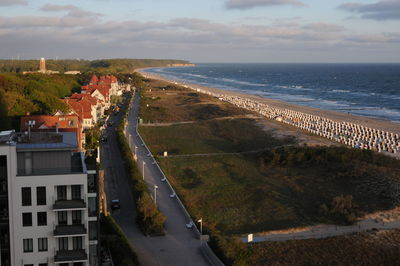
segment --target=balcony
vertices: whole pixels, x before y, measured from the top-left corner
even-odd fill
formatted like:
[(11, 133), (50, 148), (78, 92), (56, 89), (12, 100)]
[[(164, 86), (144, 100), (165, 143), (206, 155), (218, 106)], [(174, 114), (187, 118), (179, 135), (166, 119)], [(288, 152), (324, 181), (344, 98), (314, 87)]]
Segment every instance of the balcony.
[(56, 263), (67, 263), (72, 262), (70, 263), (77, 262), (86, 261), (87, 259), (87, 255), (85, 251), (86, 250), (58, 250), (60, 251), (56, 251), (55, 255), (54, 260)]
[(87, 233), (87, 231), (84, 225), (78, 224), (74, 225), (57, 225), (55, 228), (54, 233), (54, 237), (62, 237), (73, 236), (86, 235)]
[[(57, 165), (53, 165), (50, 167), (43, 167), (43, 162), (40, 166), (33, 164), (31, 168), (27, 168), (23, 165), (18, 165), (17, 176), (27, 176), (50, 175), (56, 175), (75, 174), (79, 174), (84, 173), (85, 169), (84, 168), (84, 161), (83, 154), (79, 153), (75, 153), (64, 160), (68, 163)], [(45, 155), (41, 155), (43, 156), (39, 157), (41, 161), (46, 161), (47, 159)], [(49, 156), (52, 154), (48, 154)]]
[(53, 205), (53, 210), (57, 211), (68, 210), (75, 210), (84, 209), (86, 208), (86, 204), (84, 200), (82, 199), (72, 199), (70, 200), (56, 200), (54, 204)]

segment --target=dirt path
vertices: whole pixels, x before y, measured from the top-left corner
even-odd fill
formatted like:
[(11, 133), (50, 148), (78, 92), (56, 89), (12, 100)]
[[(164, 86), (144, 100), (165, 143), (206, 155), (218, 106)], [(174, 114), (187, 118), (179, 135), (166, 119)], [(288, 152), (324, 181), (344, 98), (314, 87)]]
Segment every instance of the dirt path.
[[(254, 235), (253, 242), (278, 241), (283, 241), (299, 239), (317, 239), (345, 235), (362, 232), (381, 230), (385, 230), (400, 229), (400, 207), (396, 208), (391, 210), (373, 213), (365, 216), (361, 220), (354, 224), (349, 226), (345, 226), (321, 224), (321, 225), (287, 229), (288, 230), (279, 230), (266, 232)], [(247, 236), (239, 238), (244, 242), (248, 242)]]

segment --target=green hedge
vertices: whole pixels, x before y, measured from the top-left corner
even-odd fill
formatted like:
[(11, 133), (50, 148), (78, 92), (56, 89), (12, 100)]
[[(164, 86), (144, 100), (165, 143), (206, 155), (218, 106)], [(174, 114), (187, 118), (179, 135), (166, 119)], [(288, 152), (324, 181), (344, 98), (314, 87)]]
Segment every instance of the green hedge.
[[(117, 140), (119, 144), (121, 153), (125, 161), (126, 171), (130, 181), (133, 196), (136, 202), (136, 206), (137, 216), (136, 221), (144, 235), (164, 235), (164, 224), (166, 217), (156, 208), (152, 199), (151, 198), (146, 185), (138, 169), (138, 168), (123, 132), (124, 126), (127, 116), (128, 109), (126, 104), (121, 111), (123, 112), (123, 116), (117, 128)], [(128, 102), (130, 102), (132, 96), (130, 96)]]
[(103, 216), (100, 221), (101, 221), (101, 241), (102, 245), (110, 250), (114, 264), (117, 266), (136, 266), (140, 265), (136, 253), (132, 249), (127, 238), (118, 225), (111, 216)]

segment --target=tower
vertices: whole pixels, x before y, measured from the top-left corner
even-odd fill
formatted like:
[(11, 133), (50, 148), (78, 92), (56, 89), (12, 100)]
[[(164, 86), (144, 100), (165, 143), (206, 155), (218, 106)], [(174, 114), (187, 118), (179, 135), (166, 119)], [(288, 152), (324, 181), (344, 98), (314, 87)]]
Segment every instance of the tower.
[(45, 73), (46, 71), (46, 67), (45, 58), (41, 58), (40, 61), (39, 68), (39, 72)]

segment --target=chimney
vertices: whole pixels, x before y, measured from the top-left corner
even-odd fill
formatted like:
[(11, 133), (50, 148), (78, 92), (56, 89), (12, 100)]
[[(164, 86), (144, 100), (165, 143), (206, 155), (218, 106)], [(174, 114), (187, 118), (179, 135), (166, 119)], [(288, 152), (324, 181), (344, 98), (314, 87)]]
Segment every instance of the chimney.
[(55, 123), (56, 129), (56, 133), (59, 133), (59, 129), (58, 122)]

